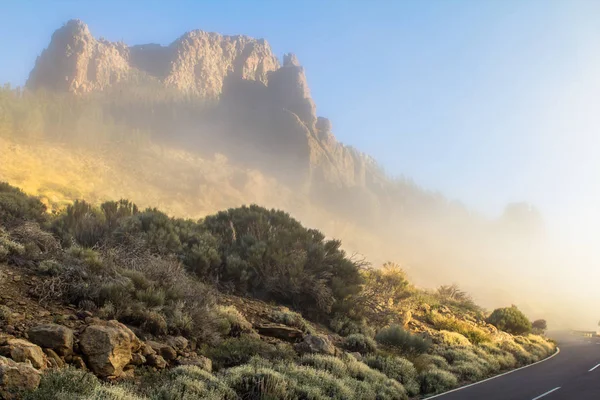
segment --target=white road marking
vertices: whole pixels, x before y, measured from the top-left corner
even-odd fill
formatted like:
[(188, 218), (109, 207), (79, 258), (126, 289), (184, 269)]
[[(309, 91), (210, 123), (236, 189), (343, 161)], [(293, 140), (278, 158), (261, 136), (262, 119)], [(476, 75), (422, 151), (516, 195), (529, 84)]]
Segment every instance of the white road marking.
[(469, 387), (473, 386), (504, 376), (523, 369), (528, 368), (532, 366), (546, 361), (554, 357), (560, 353), (560, 349), (558, 346), (555, 353), (548, 357), (544, 359), (528, 365), (494, 376), (480, 381), (476, 382), (442, 393), (428, 397), (426, 397), (427, 400), (443, 396), (447, 394), (465, 389)]
[(531, 400), (536, 400), (541, 398), (547, 395), (560, 389), (562, 387), (558, 387), (556, 388), (555, 388), (537, 397)]
[(590, 372), (594, 370), (600, 366), (600, 364), (598, 364), (596, 365), (590, 369), (589, 370), (588, 372)]

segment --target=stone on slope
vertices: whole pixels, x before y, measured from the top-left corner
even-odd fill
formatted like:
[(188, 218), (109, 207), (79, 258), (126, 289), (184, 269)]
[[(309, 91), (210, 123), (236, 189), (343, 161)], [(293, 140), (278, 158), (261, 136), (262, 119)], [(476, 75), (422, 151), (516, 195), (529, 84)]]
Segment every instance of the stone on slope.
[(54, 350), (58, 354), (64, 356), (70, 354), (73, 348), (73, 331), (70, 329), (61, 325), (53, 324), (45, 324), (43, 325), (39, 325), (32, 328), (28, 331), (29, 340), (41, 347)]

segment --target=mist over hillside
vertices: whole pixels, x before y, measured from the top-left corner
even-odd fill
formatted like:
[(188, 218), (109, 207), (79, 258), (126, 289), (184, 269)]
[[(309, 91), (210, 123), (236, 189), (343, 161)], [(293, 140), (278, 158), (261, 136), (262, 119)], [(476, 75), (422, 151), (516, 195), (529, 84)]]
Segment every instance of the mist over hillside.
[(287, 54), (280, 63), (265, 40), (196, 31), (186, 33), (166, 47), (152, 44), (130, 46), (95, 38), (82, 21), (69, 21), (55, 32), (48, 47), (40, 55), (24, 89), (3, 88), (0, 92), (0, 179), (21, 187), (31, 194), (39, 195), (54, 209), (81, 197), (96, 203), (109, 199), (127, 198), (142, 206), (157, 206), (175, 216), (201, 218), (220, 209), (253, 203), (287, 210), (306, 225), (316, 227), (329, 236), (340, 238), (349, 252), (357, 252), (377, 265), (391, 259), (402, 264), (417, 284), (428, 287), (456, 282), (474, 295), (478, 302), (490, 308), (511, 302), (516, 303), (533, 318), (542, 314), (557, 325), (581, 323), (586, 311), (571, 313), (568, 321), (555, 296), (558, 283), (542, 279), (559, 261), (544, 233), (542, 216), (527, 203), (507, 205), (505, 213), (492, 221), (437, 193), (426, 191), (408, 179), (388, 176), (374, 159), (336, 140), (334, 122), (318, 115), (301, 63), (293, 54)]

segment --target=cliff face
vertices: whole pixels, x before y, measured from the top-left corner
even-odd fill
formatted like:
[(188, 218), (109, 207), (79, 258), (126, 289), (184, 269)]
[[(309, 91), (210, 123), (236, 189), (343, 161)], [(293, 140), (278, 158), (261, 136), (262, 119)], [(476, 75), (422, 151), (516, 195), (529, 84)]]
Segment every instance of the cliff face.
[(293, 54), (285, 54), (282, 67), (266, 41), (242, 36), (226, 36), (197, 30), (186, 33), (168, 46), (153, 44), (130, 46), (94, 38), (85, 23), (73, 19), (55, 32), (49, 45), (39, 57), (27, 83), (29, 89), (47, 88), (51, 90), (81, 94), (104, 90), (119, 82), (134, 82), (135, 77), (142, 75), (160, 82), (167, 88), (171, 88), (209, 100), (218, 100), (223, 113), (222, 124), (227, 133), (257, 151), (252, 163), (278, 172), (292, 182), (307, 185), (317, 193), (326, 186), (336, 189), (352, 188), (369, 191), (378, 189), (385, 180), (376, 165), (369, 157), (343, 145), (334, 138), (330, 121), (317, 115), (303, 68)]
[(78, 20), (71, 20), (53, 34), (50, 44), (38, 59), (26, 85), (33, 89), (44, 87), (56, 90), (82, 93), (103, 89), (117, 82), (126, 80), (136, 73), (143, 73), (156, 78), (170, 86), (208, 98), (217, 98), (221, 93), (225, 76), (231, 75), (250, 80), (257, 80), (266, 83), (268, 73), (277, 69), (280, 65), (265, 40), (257, 40), (243, 36), (227, 36), (199, 31), (188, 32), (168, 46), (152, 44), (129, 47), (122, 43), (114, 43), (94, 38), (85, 24)]

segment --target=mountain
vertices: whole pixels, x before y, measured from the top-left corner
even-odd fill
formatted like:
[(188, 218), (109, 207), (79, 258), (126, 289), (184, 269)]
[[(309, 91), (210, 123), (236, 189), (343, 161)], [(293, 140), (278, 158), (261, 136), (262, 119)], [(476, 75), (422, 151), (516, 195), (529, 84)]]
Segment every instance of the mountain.
[[(57, 30), (37, 60), (24, 89), (0, 89), (0, 114), (0, 143), (10, 161), (0, 167), (0, 178), (61, 206), (81, 196), (95, 203), (124, 196), (143, 206), (158, 206), (177, 216), (198, 218), (221, 209), (251, 203), (288, 210), (303, 222), (343, 240), (348, 251), (362, 253), (376, 265), (391, 259), (401, 262), (418, 284), (429, 287), (458, 281), (487, 307), (507, 302), (506, 282), (528, 293), (527, 282), (510, 282), (523, 266), (513, 249), (515, 240), (521, 241), (518, 251), (537, 252), (530, 235), (516, 237), (509, 232), (519, 231), (523, 213), (511, 213), (510, 222), (487, 219), (438, 193), (425, 190), (408, 179), (391, 177), (369, 156), (336, 140), (331, 121), (318, 115), (304, 71), (296, 55), (286, 54), (280, 62), (265, 40), (196, 31), (186, 33), (167, 46), (152, 44), (130, 46), (95, 38), (84, 23), (73, 19)], [(479, 284), (492, 270), (498, 277), (496, 287), (481, 289)], [(18, 160), (33, 160), (37, 173)]]

